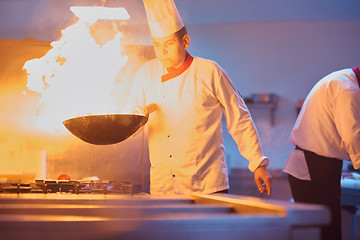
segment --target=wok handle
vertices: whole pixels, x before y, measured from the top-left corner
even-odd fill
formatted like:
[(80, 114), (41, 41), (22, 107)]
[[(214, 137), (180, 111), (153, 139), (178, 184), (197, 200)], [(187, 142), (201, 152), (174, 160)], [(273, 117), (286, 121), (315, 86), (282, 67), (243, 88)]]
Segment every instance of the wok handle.
[(152, 113), (157, 110), (157, 104), (153, 103), (148, 105), (143, 109), (143, 111), (146, 118), (145, 119), (145, 120), (142, 125), (145, 125), (148, 121), (150, 112), (151, 113)]
[(148, 105), (145, 107), (145, 115), (147, 116), (151, 113), (157, 110), (157, 104), (153, 103)]

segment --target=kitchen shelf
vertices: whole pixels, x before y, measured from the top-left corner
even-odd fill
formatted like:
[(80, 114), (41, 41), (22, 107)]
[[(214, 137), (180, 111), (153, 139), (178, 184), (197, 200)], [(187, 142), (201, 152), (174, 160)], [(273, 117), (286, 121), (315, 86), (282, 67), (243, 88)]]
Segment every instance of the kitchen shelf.
[(250, 108), (266, 108), (270, 110), (270, 123), (273, 128), (274, 125), (274, 119), (275, 111), (277, 107), (277, 102), (257, 102), (245, 101), (245, 102), (249, 109)]

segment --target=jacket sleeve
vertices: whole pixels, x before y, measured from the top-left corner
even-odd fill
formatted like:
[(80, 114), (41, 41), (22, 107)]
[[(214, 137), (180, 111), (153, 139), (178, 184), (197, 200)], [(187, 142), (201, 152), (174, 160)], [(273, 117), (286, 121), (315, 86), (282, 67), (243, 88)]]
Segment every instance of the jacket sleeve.
[(127, 100), (127, 103), (123, 110), (123, 113), (127, 113), (140, 115), (144, 115), (144, 114), (143, 110), (146, 105), (145, 98), (144, 87), (145, 66), (143, 65), (136, 73), (131, 85), (131, 91)]
[(269, 164), (269, 159), (264, 156), (261, 144), (257, 130), (247, 107), (240, 95), (235, 88), (226, 72), (218, 66), (218, 70), (214, 75), (215, 93), (222, 107), (223, 112), (226, 118), (227, 129), (237, 144), (240, 154), (244, 156), (249, 162), (249, 170), (253, 172), (255, 171), (257, 167)]
[(360, 168), (360, 93), (359, 89), (347, 89), (342, 91), (335, 97), (334, 102), (334, 114), (335, 124), (338, 132), (342, 140), (341, 145), (345, 147), (346, 150), (349, 155), (353, 165), (355, 169)]

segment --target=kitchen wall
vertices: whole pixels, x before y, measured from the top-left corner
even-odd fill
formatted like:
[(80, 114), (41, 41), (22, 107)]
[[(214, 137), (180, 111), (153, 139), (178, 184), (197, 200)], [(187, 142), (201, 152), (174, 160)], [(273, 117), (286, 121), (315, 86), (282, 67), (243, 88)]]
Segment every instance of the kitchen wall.
[[(270, 167), (276, 169), (282, 169), (292, 148), (288, 138), (297, 113), (294, 105), (299, 99), (304, 98), (316, 81), (334, 70), (359, 65), (360, 59), (360, 17), (356, 9), (359, 9), (359, 2), (355, 0), (337, 0), (325, 1), (321, 0), (293, 1), (278, 0), (274, 1), (237, 1), (233, 0), (217, 1), (196, 1), (175, 1), (191, 36), (190, 54), (212, 59), (221, 65), (228, 73), (241, 95), (245, 97), (255, 93), (276, 93), (279, 97), (277, 108), (274, 114), (274, 125), (270, 125), (270, 109), (250, 107), (262, 141), (265, 154), (272, 160)], [(53, 41), (59, 38), (63, 29), (75, 21), (74, 16), (68, 9), (72, 5), (98, 4), (102, 1), (69, 1), (37, 0), (28, 1), (22, 0), (1, 0), (0, 5), (0, 39), (17, 40), (32, 37), (37, 41)], [(129, 44), (152, 44), (144, 15), (144, 10), (140, 0), (132, 0), (116, 1), (106, 1), (111, 6), (126, 6), (132, 18), (128, 25), (124, 26)], [(247, 162), (239, 154), (236, 146), (229, 135), (225, 132), (226, 159), (231, 168), (247, 168)], [(12, 69), (16, 60), (7, 58), (8, 53), (3, 46), (0, 50), (0, 68), (2, 73)], [(18, 80), (0, 73), (0, 87), (7, 87)], [(3, 99), (8, 103), (9, 99), (2, 95)], [(62, 165), (62, 167), (69, 166), (70, 162)], [(53, 176), (58, 173), (54, 169)]]
[[(360, 64), (360, 20), (346, 20), (339, 21), (329, 20), (327, 21), (296, 21), (274, 22), (251, 22), (198, 25), (189, 27), (191, 42), (190, 52), (194, 55), (202, 56), (216, 61), (227, 71), (241, 95), (245, 97), (249, 96), (253, 93), (276, 93), (279, 97), (278, 105), (274, 115), (274, 127), (270, 123), (270, 109), (249, 107), (256, 124), (263, 144), (265, 154), (272, 160), (270, 167), (280, 169), (284, 166), (286, 160), (293, 147), (288, 140), (289, 135), (297, 116), (297, 112), (294, 106), (298, 100), (305, 97), (315, 83), (321, 78), (332, 71), (355, 66)], [(227, 133), (225, 140), (225, 145), (227, 153), (227, 159), (232, 167), (238, 168), (247, 166), (247, 162), (239, 154), (236, 146)]]

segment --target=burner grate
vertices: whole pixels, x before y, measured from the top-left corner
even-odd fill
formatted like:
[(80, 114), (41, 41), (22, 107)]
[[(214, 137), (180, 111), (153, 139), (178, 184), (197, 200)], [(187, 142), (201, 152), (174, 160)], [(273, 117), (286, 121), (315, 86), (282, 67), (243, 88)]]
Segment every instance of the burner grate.
[(92, 181), (94, 180), (89, 181), (77, 180), (79, 181), (67, 180), (35, 180), (35, 183), (28, 184), (14, 183), (4, 185), (0, 187), (0, 192), (7, 193), (48, 193), (58, 193), (81, 194), (134, 194), (141, 193), (141, 185), (133, 185), (127, 182), (105, 181)]

